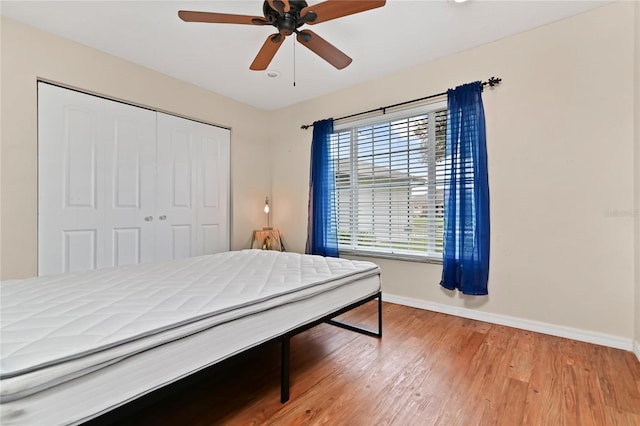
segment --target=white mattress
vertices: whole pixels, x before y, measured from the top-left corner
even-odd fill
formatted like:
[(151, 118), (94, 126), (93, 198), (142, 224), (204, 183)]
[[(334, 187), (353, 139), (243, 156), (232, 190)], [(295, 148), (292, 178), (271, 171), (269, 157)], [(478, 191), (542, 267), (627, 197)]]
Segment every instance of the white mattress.
[(0, 383), (3, 403), (0, 407), (2, 424), (67, 423), (84, 420), (248, 348), (256, 345), (379, 291), (379, 269), (372, 263), (286, 253), (247, 250), (187, 259), (160, 265), (142, 265), (2, 283), (2, 379)]

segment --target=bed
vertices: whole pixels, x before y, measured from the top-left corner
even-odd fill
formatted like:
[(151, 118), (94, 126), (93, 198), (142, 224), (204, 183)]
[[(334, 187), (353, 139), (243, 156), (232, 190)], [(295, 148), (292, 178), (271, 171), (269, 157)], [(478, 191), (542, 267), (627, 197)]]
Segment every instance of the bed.
[[(381, 315), (380, 270), (374, 263), (305, 255), (257, 250), (242, 250), (179, 260), (167, 263), (135, 265), (78, 273), (3, 282), (0, 288), (0, 423), (4, 425), (75, 424), (90, 420), (144, 395), (257, 345), (276, 339), (282, 342), (281, 401), (289, 399), (289, 339), (297, 333), (321, 322), (327, 322), (377, 337), (381, 336)], [(334, 316), (378, 298), (378, 331), (365, 330), (335, 321)]]

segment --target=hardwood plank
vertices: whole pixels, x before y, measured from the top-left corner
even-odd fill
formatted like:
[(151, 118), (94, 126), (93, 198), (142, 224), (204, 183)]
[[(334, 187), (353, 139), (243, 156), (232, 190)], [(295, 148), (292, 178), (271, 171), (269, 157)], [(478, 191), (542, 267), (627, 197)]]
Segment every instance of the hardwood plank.
[(429, 321), (422, 326), (424, 337), (416, 336), (412, 337), (416, 348), (414, 351), (397, 351), (402, 358), (402, 367), (397, 374), (393, 375), (393, 380), (386, 379), (381, 375), (376, 375), (371, 378), (372, 384), (368, 384), (368, 390), (373, 390), (372, 394), (367, 393), (367, 398), (372, 397), (375, 402), (370, 408), (363, 404), (359, 409), (352, 411), (350, 418), (352, 424), (361, 421), (368, 424), (390, 424), (412, 397), (413, 395), (422, 400), (424, 391), (422, 384), (431, 373), (428, 368), (429, 363), (425, 362), (427, 357), (433, 357), (433, 351), (429, 349), (437, 345), (447, 333), (433, 332), (437, 330), (444, 331), (447, 327), (437, 326), (438, 321), (446, 321), (446, 318), (436, 318)]
[(475, 410), (481, 413), (479, 424), (498, 424), (503, 418), (518, 419), (517, 425), (522, 422), (523, 409), (513, 412), (504, 412), (505, 407), (512, 411), (514, 409), (508, 404), (512, 403), (523, 408), (526, 402), (526, 396), (528, 384), (511, 378), (512, 368), (517, 347), (520, 341), (520, 332), (507, 327), (495, 326), (488, 335), (487, 345), (490, 351), (488, 356), (482, 360), (474, 381), (474, 393), (482, 398), (482, 410)]
[[(497, 424), (501, 416), (500, 409), (508, 397), (507, 390), (509, 383), (510, 363), (512, 349), (517, 343), (512, 330), (502, 326), (494, 326), (486, 335), (484, 340), (476, 352), (462, 381), (456, 387), (464, 390), (461, 392), (455, 392), (455, 398), (449, 401), (448, 405), (459, 405), (466, 409), (453, 412), (445, 412), (438, 422), (442, 424), (462, 424), (466, 422), (477, 424)], [(524, 406), (525, 397), (521, 401)], [(470, 411), (467, 407), (474, 407)]]
[(496, 423), (498, 425), (509, 426), (522, 424), (524, 409), (526, 402), (528, 387), (528, 383), (512, 378), (507, 378), (503, 393), (504, 397), (501, 402), (501, 404), (498, 408)]
[[(598, 372), (600, 385), (605, 399), (605, 404), (614, 409), (632, 413), (640, 415), (640, 392), (634, 379), (635, 373), (620, 375), (618, 369), (620, 365), (626, 364), (626, 359), (621, 351), (610, 348), (603, 347), (597, 358), (599, 370)], [(632, 367), (630, 371), (635, 371)]]
[(636, 388), (640, 393), (640, 364), (634, 353), (630, 352), (624, 352), (625, 361), (628, 367), (631, 372), (631, 375), (636, 384)]
[(382, 424), (433, 424), (429, 420), (435, 421), (435, 416), (426, 411), (431, 407), (440, 407), (440, 397), (434, 393), (433, 389), (428, 389), (428, 384), (434, 384), (437, 380), (433, 366), (440, 363), (447, 350), (439, 350), (450, 346), (449, 340), (452, 336), (447, 330), (447, 326), (451, 321), (451, 317), (423, 311), (425, 323), (421, 328), (423, 336), (423, 345), (412, 360), (411, 367), (405, 376), (384, 398), (376, 407), (375, 418)]
[[(366, 378), (371, 375), (376, 375), (378, 371), (386, 368), (397, 369), (401, 362), (399, 356), (403, 353), (415, 352), (417, 339), (410, 336), (410, 332), (418, 326), (414, 324), (420, 320), (417, 316), (397, 316), (385, 322), (385, 328), (394, 330), (388, 339), (379, 340), (343, 330), (341, 332), (357, 336), (356, 341), (368, 345), (375, 344), (379, 347), (376, 352), (371, 352), (371, 356), (363, 355), (354, 360), (352, 351), (342, 351), (343, 358), (334, 363), (328, 360), (333, 369), (328, 377), (326, 386), (311, 387), (301, 396), (303, 405), (284, 407), (272, 420), (276, 422), (286, 421), (294, 424), (305, 421), (309, 421), (317, 417), (321, 410), (324, 417), (337, 421), (341, 418), (342, 407), (349, 403), (358, 406), (352, 399), (360, 397), (364, 394), (356, 391), (364, 389), (369, 393), (365, 386), (369, 383)], [(317, 407), (316, 401), (331, 401), (329, 405), (322, 409)], [(349, 365), (350, 369), (335, 368), (341, 365)], [(296, 390), (292, 384), (292, 395), (299, 395)], [(308, 371), (304, 376), (311, 377)], [(398, 350), (402, 348), (407, 350)]]
[(524, 330), (512, 329), (510, 330), (516, 335), (516, 344), (510, 353), (511, 357), (509, 366), (510, 370), (508, 376), (522, 382), (528, 383), (530, 379), (534, 358), (535, 340), (535, 333)]
[(523, 425), (548, 425), (559, 426), (567, 424), (566, 420), (563, 400), (564, 396), (560, 378), (563, 367), (560, 355), (559, 342), (557, 338), (546, 335), (537, 335), (534, 354), (534, 362), (529, 385), (528, 393), (523, 420)]
[[(408, 351), (414, 351), (418, 344), (417, 339), (409, 338), (395, 347), (399, 350), (392, 356), (375, 357), (346, 370), (340, 369), (335, 372), (327, 382), (325, 386), (315, 386), (302, 396), (302, 404), (291, 405), (273, 418), (273, 423), (300, 424), (322, 417), (322, 421), (331, 424), (347, 424), (351, 423), (353, 409), (365, 405), (371, 410), (376, 404), (380, 389), (375, 386), (376, 380), (387, 379), (394, 376), (406, 366), (407, 360), (401, 358), (401, 352)], [(327, 400), (330, 404), (324, 404)]]

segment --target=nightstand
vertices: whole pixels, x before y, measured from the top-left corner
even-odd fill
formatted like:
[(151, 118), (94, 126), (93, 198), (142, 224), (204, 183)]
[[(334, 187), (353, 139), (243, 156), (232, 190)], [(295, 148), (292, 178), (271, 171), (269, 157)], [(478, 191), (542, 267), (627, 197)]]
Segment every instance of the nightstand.
[(282, 236), (282, 234), (279, 229), (275, 228), (264, 228), (261, 230), (255, 230), (253, 233), (251, 248), (256, 249), (270, 250), (281, 251), (286, 251), (285, 248)]

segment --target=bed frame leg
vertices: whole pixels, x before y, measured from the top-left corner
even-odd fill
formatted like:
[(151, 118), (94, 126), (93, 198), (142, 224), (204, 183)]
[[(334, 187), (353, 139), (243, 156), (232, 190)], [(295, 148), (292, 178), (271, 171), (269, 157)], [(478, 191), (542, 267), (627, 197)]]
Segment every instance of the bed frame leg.
[[(381, 338), (382, 336), (382, 296), (381, 292), (366, 300), (362, 303), (358, 304), (359, 305), (376, 298), (378, 299), (378, 330), (374, 331), (364, 328), (355, 326), (331, 319), (326, 320), (325, 322), (332, 325), (352, 331), (374, 337)], [(340, 314), (345, 312), (343, 311), (338, 313)]]
[(286, 403), (289, 399), (289, 392), (290, 370), (290, 336), (284, 335), (281, 342), (281, 403)]
[[(343, 308), (329, 315), (314, 322), (305, 325), (293, 331), (288, 332), (280, 337), (281, 347), (281, 403), (288, 402), (290, 395), (290, 340), (293, 336), (318, 324), (324, 322), (343, 328), (363, 334), (379, 338), (382, 338), (382, 292), (377, 293)], [(378, 298), (378, 331), (374, 331), (333, 320), (332, 318), (373, 300)]]
[(381, 338), (382, 336), (382, 293), (379, 293), (378, 298), (378, 333), (377, 337)]

